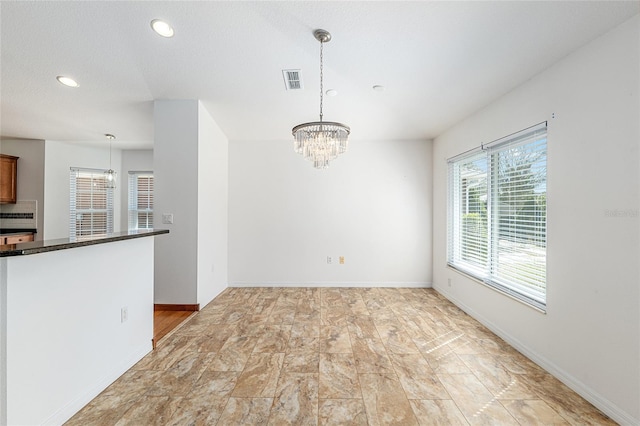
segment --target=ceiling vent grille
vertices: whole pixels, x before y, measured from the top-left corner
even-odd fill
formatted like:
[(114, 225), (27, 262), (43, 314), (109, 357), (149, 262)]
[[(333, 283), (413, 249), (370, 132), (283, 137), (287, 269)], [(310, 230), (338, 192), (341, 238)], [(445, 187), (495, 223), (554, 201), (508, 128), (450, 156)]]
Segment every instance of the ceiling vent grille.
[(297, 90), (303, 88), (303, 84), (300, 69), (289, 69), (287, 70), (282, 70), (283, 75), (285, 83), (286, 90)]

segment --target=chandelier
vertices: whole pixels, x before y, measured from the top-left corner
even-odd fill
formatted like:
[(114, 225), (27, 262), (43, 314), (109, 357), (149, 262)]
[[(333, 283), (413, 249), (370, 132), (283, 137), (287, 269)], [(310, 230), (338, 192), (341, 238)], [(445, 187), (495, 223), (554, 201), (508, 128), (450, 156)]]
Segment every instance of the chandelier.
[(109, 170), (104, 172), (105, 176), (105, 187), (115, 189), (116, 187), (116, 172), (112, 168), (111, 162), (112, 152), (111, 153), (112, 147), (112, 140), (114, 140), (115, 136), (111, 134), (105, 134), (105, 136), (109, 141), (109, 154), (110, 158), (109, 165)]
[(323, 45), (331, 40), (331, 34), (325, 30), (319, 29), (314, 32), (314, 36), (320, 43), (320, 120), (315, 122), (310, 122), (297, 125), (291, 130), (294, 137), (294, 151), (313, 163), (313, 166), (318, 169), (325, 169), (329, 167), (329, 162), (335, 159), (341, 154), (346, 152), (348, 144), (348, 137), (350, 133), (350, 128), (342, 123), (334, 122), (323, 122)]

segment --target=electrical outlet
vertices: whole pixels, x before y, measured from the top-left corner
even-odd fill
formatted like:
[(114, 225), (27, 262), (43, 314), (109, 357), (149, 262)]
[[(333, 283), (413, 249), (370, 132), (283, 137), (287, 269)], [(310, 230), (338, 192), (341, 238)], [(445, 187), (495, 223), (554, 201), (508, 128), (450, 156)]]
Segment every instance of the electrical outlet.
[(339, 262), (340, 264), (344, 264), (345, 262), (345, 258), (344, 256), (340, 256), (339, 258)]
[(332, 264), (332, 258), (331, 256), (327, 256), (327, 264)]
[(170, 213), (165, 213), (167, 214), (162, 214), (162, 223), (165, 224), (173, 224), (174, 222), (174, 215)]
[(122, 307), (121, 310), (121, 323), (123, 323), (127, 321), (128, 319), (128, 307)]
[(452, 283), (452, 282), (451, 278), (448, 278), (448, 286), (451, 287)]

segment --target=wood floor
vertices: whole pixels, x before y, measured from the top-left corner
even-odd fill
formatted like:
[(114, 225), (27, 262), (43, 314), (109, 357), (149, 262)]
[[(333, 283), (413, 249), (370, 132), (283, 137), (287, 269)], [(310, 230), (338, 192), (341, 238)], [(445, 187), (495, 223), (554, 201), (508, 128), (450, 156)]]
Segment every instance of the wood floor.
[(226, 290), (97, 397), (69, 421), (67, 425), (317, 425), (611, 425), (616, 424), (578, 395), (431, 289), (341, 288), (231, 288)]
[(161, 310), (154, 310), (154, 325), (153, 348), (155, 349), (159, 341), (164, 337), (183, 323), (190, 316), (195, 312), (191, 311)]

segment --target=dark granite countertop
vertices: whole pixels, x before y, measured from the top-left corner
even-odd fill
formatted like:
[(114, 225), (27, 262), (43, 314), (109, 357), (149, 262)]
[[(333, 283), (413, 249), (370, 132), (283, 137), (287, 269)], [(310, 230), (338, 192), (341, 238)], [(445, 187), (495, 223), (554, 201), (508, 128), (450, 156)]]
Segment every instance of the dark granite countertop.
[(4, 235), (20, 233), (37, 233), (37, 229), (33, 228), (0, 228), (0, 235)]
[(114, 233), (103, 236), (98, 236), (90, 237), (74, 240), (70, 238), (20, 243), (13, 245), (0, 246), (0, 257), (5, 257), (27, 255), (59, 250), (71, 249), (84, 246), (100, 244), (131, 239), (164, 234), (169, 233), (169, 230), (159, 230), (149, 229), (147, 230), (127, 231)]

